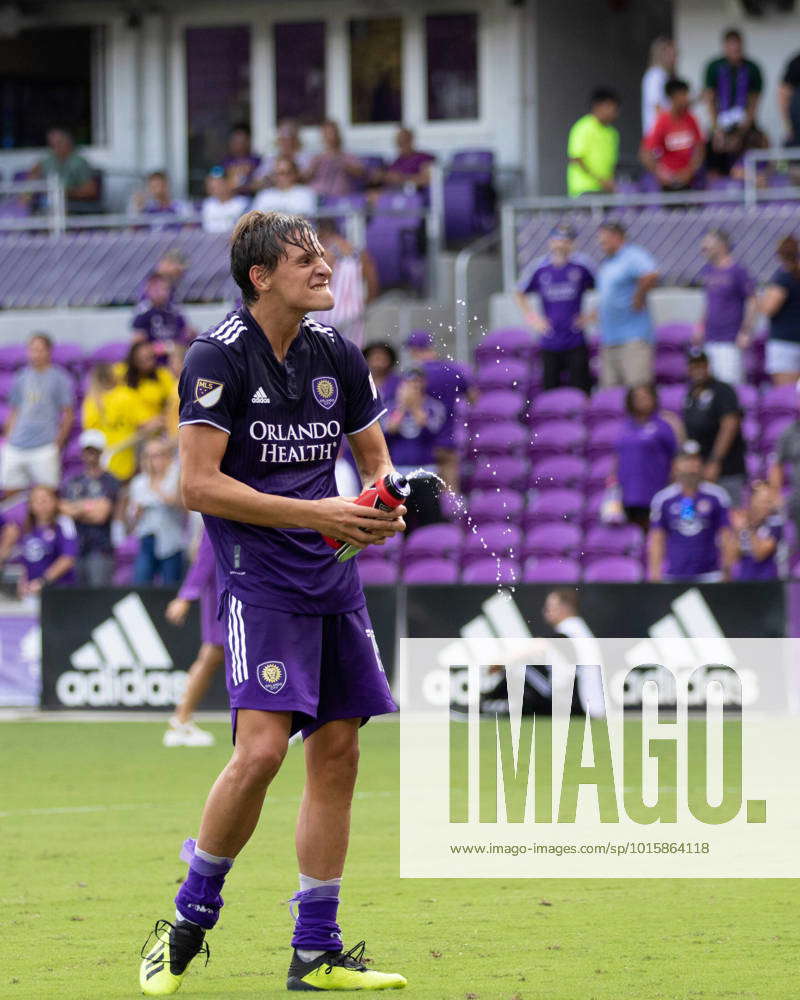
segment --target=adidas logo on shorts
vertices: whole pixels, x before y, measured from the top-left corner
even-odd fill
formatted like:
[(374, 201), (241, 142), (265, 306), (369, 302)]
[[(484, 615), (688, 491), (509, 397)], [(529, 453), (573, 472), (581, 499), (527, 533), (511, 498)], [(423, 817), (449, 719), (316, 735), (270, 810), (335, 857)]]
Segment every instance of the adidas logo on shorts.
[(269, 404), (271, 401), (262, 387), (260, 386), (252, 397), (251, 402), (258, 404)]

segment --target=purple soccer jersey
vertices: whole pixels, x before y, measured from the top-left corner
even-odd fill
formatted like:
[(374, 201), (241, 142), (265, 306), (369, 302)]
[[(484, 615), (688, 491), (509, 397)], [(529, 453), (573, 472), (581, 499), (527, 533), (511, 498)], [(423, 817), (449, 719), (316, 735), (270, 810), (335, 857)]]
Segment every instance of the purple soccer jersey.
[(729, 498), (725, 490), (712, 483), (703, 482), (694, 495), (686, 495), (678, 484), (672, 484), (655, 495), (651, 507), (651, 525), (664, 530), (667, 536), (665, 574), (671, 579), (690, 579), (718, 572), (720, 567), (718, 537), (720, 530), (729, 524)]
[(701, 280), (706, 292), (705, 336), (709, 342), (733, 342), (742, 327), (746, 300), (755, 293), (755, 285), (747, 270), (741, 265), (734, 263), (730, 268), (723, 268), (708, 264), (701, 271)]
[(736, 573), (736, 579), (744, 581), (756, 581), (777, 579), (778, 575), (777, 558), (777, 549), (768, 557), (759, 561), (755, 559), (752, 549), (752, 536), (762, 539), (772, 538), (777, 544), (781, 541), (783, 533), (783, 522), (780, 515), (774, 515), (768, 518), (754, 529), (740, 533), (739, 540), (741, 553)]
[(618, 461), (618, 478), (622, 491), (623, 505), (637, 507), (649, 507), (654, 495), (666, 485), (670, 477), (671, 464), (677, 449), (676, 439), (672, 427), (662, 418), (654, 417), (643, 423), (631, 418), (626, 421), (617, 447)]
[[(65, 556), (77, 557), (79, 548), (77, 532), (71, 517), (59, 516), (53, 525), (35, 527), (23, 535), (20, 543), (22, 563), (29, 581), (41, 578), (59, 557)], [(58, 579), (58, 585), (75, 583), (74, 568)]]
[(550, 329), (541, 339), (540, 344), (543, 350), (560, 351), (571, 350), (584, 344), (584, 334), (576, 325), (585, 292), (595, 287), (594, 276), (588, 267), (578, 259), (571, 258), (562, 266), (555, 265), (550, 257), (546, 257), (536, 267), (530, 277), (520, 284), (519, 290), (526, 294), (536, 292), (540, 296), (544, 313), (550, 325)]
[[(360, 350), (333, 329), (306, 318), (283, 363), (277, 360), (265, 335), (245, 306), (190, 345), (180, 382), (180, 425), (207, 423), (230, 435), (220, 470), (260, 492), (301, 499), (319, 499), (337, 495), (334, 468), (342, 435), (360, 432), (380, 418), (384, 409)], [(217, 563), (219, 586), (247, 605), (315, 616), (354, 611), (365, 603), (354, 560), (340, 564), (320, 534), (312, 530), (266, 528), (203, 515)]]
[(185, 341), (187, 325), (184, 315), (172, 306), (156, 307), (152, 305), (135, 316), (132, 322), (132, 329), (137, 332), (143, 333), (148, 341), (152, 342), (171, 341)]
[(185, 577), (179, 592), (178, 597), (184, 600), (193, 601), (199, 600), (201, 613), (201, 636), (203, 642), (218, 645), (224, 645), (225, 639), (224, 629), (218, 617), (218, 606), (216, 572), (216, 566), (212, 544), (207, 532), (203, 531), (202, 537), (195, 557)]

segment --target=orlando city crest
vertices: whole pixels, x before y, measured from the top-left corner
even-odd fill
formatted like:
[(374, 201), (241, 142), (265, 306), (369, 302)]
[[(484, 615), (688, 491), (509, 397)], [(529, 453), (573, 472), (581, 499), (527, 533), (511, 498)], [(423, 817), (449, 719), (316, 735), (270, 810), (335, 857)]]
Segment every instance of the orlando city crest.
[(195, 383), (195, 401), (205, 408), (210, 408), (216, 405), (219, 401), (223, 392), (224, 383), (208, 379), (198, 378)]
[(315, 399), (324, 409), (329, 410), (334, 406), (338, 399), (338, 386), (335, 378), (328, 376), (323, 376), (312, 379), (312, 393)]
[(257, 670), (257, 678), (260, 685), (263, 689), (269, 693), (274, 694), (278, 693), (284, 686), (286, 682), (286, 669), (284, 663), (280, 661), (267, 661), (258, 665)]

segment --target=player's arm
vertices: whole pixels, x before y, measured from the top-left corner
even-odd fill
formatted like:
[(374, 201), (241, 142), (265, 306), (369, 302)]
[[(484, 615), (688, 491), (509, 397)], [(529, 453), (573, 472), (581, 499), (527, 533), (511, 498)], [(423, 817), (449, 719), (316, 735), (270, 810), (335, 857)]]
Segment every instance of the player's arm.
[(279, 529), (306, 528), (362, 547), (378, 537), (387, 537), (400, 529), (396, 512), (385, 512), (357, 505), (345, 498), (333, 497), (317, 500), (302, 500), (261, 493), (223, 473), (220, 467), (228, 442), (228, 433), (204, 422), (182, 425), (179, 431), (181, 471), (181, 496), (186, 507), (215, 517)]
[(380, 424), (376, 421), (364, 430), (348, 436), (349, 443), (365, 488), (374, 484), (377, 480), (394, 471), (385, 438)]

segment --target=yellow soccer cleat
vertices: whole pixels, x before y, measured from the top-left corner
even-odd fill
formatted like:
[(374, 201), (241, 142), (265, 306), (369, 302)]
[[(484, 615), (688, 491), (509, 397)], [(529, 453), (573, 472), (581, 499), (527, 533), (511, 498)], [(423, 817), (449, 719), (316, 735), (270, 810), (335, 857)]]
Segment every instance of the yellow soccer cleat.
[(316, 959), (304, 963), (295, 952), (288, 972), (287, 991), (322, 991), (329, 990), (350, 991), (395, 989), (404, 988), (407, 984), (405, 977), (396, 973), (384, 973), (369, 968), (362, 962), (366, 942), (362, 940), (347, 952), (338, 952), (328, 951)]
[(140, 967), (139, 980), (142, 991), (146, 996), (166, 996), (176, 993), (179, 989), (189, 964), (198, 953), (205, 953), (207, 963), (211, 953), (208, 944), (204, 942), (205, 931), (197, 925), (189, 922), (179, 922), (176, 926), (165, 920), (158, 920), (141, 951), (143, 961)]

